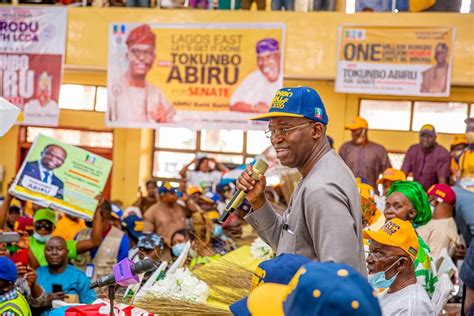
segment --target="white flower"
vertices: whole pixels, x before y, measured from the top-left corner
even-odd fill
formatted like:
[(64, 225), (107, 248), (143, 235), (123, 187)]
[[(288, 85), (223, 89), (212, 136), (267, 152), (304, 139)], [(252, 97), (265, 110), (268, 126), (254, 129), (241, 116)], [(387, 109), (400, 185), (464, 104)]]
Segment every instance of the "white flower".
[(188, 269), (180, 268), (173, 273), (166, 275), (164, 279), (158, 281), (152, 288), (146, 291), (156, 296), (201, 303), (205, 303), (209, 294), (209, 289), (208, 285), (191, 274), (191, 273)]
[(273, 255), (273, 251), (271, 247), (267, 244), (260, 238), (257, 238), (251, 245), (251, 253), (252, 257), (262, 259), (270, 259)]

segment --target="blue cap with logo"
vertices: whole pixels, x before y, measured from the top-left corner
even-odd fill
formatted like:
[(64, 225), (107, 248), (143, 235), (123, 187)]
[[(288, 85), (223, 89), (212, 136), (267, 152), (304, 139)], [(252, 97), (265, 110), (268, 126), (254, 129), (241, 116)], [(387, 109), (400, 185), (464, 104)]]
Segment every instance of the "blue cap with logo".
[[(376, 293), (364, 277), (348, 265), (329, 262), (313, 262), (305, 265), (298, 270), (287, 286), (273, 283), (266, 283), (259, 286), (252, 291), (248, 298), (247, 305), (249, 315), (296, 315), (300, 316), (313, 315), (351, 315), (378, 316), (382, 315), (378, 301), (376, 297)], [(246, 314), (234, 313), (236, 315), (244, 315)]]
[[(311, 262), (311, 260), (301, 255), (293, 254), (282, 254), (274, 258), (262, 262), (258, 266), (252, 277), (251, 286), (251, 290), (253, 290), (260, 285), (267, 283), (273, 283), (287, 285), (291, 280), (295, 273), (304, 265)], [(236, 315), (250, 315), (247, 306), (247, 298), (244, 298), (230, 305), (230, 310)]]
[(291, 87), (279, 89), (273, 99), (269, 112), (250, 118), (253, 120), (267, 121), (272, 118), (277, 117), (304, 117), (326, 125), (328, 124), (328, 116), (324, 104), (319, 95), (313, 88), (305, 86), (299, 87)]
[(123, 228), (134, 238), (138, 240), (142, 235), (143, 233), (143, 219), (140, 217), (134, 214), (133, 214), (124, 218), (121, 223)]
[(166, 193), (177, 193), (177, 189), (172, 186), (170, 182), (166, 181), (158, 188), (158, 191), (159, 195), (162, 195)]

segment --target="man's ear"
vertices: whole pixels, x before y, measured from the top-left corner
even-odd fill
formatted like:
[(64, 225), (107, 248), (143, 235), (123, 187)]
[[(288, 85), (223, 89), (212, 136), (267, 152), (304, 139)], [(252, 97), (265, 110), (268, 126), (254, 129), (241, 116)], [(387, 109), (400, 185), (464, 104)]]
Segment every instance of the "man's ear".
[(322, 124), (318, 123), (314, 123), (312, 129), (313, 139), (317, 139), (323, 136), (324, 136), (325, 127)]
[(401, 260), (398, 262), (397, 267), (397, 271), (401, 272), (402, 271), (410, 267), (410, 259), (406, 257), (401, 257)]

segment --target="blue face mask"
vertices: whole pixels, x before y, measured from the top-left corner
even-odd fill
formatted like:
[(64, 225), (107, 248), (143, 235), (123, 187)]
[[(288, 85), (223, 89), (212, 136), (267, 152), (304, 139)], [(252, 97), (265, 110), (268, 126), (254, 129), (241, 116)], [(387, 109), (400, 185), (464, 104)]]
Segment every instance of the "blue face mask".
[(213, 237), (215, 238), (219, 238), (223, 233), (223, 229), (221, 225), (216, 224), (215, 226), (214, 224), (213, 233)]
[(368, 276), (368, 281), (371, 286), (375, 289), (384, 289), (388, 288), (393, 284), (395, 280), (398, 275), (398, 272), (391, 278), (387, 281), (385, 273), (391, 269), (395, 264), (399, 262), (401, 258), (400, 257), (397, 261), (392, 264), (389, 268), (384, 271), (382, 271), (369, 275)]
[(186, 246), (186, 244), (184, 243), (177, 243), (179, 244), (175, 244), (172, 248), (172, 252), (175, 257), (178, 257), (182, 252)]

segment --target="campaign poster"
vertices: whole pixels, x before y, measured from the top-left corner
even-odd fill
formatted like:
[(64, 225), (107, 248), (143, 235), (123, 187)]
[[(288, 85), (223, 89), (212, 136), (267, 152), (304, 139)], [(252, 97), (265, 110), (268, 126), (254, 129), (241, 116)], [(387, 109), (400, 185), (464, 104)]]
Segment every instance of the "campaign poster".
[(418, 96), (438, 97), (450, 95), (450, 89), (455, 30), (451, 27), (388, 27), (366, 26), (341, 26), (339, 30), (336, 84), (336, 91), (343, 93), (372, 94)]
[(59, 92), (62, 76), (62, 68), (64, 57), (67, 26), (67, 8), (42, 7), (2, 6), (0, 10), (0, 95), (23, 110), (23, 119), (22, 124), (44, 126), (58, 126), (59, 110), (58, 106)]
[(40, 134), (35, 139), (9, 191), (13, 195), (40, 205), (65, 212), (71, 215), (91, 220), (98, 203), (96, 198), (103, 190), (111, 170), (112, 162), (106, 159), (80, 148), (62, 143), (56, 140)]
[(248, 119), (256, 114), (267, 112), (276, 91), (283, 86), (283, 66), (285, 46), (285, 24), (246, 24), (242, 23), (228, 24), (134, 24), (111, 24), (109, 32), (108, 91), (108, 105), (106, 120), (107, 126), (129, 128), (156, 128), (160, 126), (170, 126), (194, 128), (263, 129), (265, 125)]

